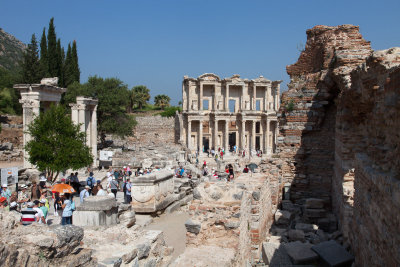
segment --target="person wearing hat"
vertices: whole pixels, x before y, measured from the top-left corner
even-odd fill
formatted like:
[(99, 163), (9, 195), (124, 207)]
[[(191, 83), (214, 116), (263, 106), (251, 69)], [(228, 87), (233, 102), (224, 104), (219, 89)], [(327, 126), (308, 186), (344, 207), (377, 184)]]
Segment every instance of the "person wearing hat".
[(47, 198), (47, 191), (48, 190), (44, 189), (41, 194), (39, 201), (43, 201), (42, 200), (46, 203), (45, 204), (44, 206), (48, 208), (46, 209), (49, 209), (49, 202)]
[(8, 186), (6, 183), (2, 185), (2, 188), (1, 197), (5, 197), (7, 200), (8, 203), (9, 201), (11, 196), (11, 192), (8, 188)]
[(25, 226), (30, 225), (35, 221), (35, 217), (36, 211), (32, 208), (34, 207), (34, 203), (32, 202), (28, 202), (27, 205), (27, 207), (21, 210), (21, 224)]
[(20, 188), (21, 191), (18, 192), (18, 198), (17, 202), (23, 207), (25, 207), (27, 203), (30, 199), (29, 195), (27, 191), (27, 186), (25, 185), (21, 185)]
[(46, 184), (47, 180), (44, 174), (43, 173), (40, 177), (39, 183), (39, 187), (41, 191), (41, 192), (46, 188)]
[(92, 176), (94, 175), (93, 172), (90, 172), (89, 176), (86, 180), (87, 187), (88, 185), (90, 188), (88, 192), (89, 192), (89, 195), (93, 194), (92, 193), (93, 188), (95, 185), (95, 181), (96, 181), (94, 177)]
[(88, 197), (89, 197), (89, 190), (91, 189), (90, 186), (86, 185), (84, 189), (80, 192), (80, 203), (83, 203), (85, 198)]

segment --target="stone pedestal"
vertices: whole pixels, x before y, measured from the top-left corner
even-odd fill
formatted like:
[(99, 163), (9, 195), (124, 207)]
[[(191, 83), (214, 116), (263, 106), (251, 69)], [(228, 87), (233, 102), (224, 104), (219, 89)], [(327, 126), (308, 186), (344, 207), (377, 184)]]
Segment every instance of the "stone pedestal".
[(131, 203), (134, 210), (138, 213), (152, 213), (165, 208), (175, 200), (174, 195), (174, 182), (173, 178), (174, 172), (169, 170), (163, 170), (154, 173), (138, 177), (132, 180), (132, 203)]
[(73, 224), (79, 226), (89, 226), (110, 225), (114, 225), (118, 223), (118, 208), (117, 203), (114, 197), (108, 196), (91, 196), (86, 198), (80, 206), (79, 205), (73, 215)]

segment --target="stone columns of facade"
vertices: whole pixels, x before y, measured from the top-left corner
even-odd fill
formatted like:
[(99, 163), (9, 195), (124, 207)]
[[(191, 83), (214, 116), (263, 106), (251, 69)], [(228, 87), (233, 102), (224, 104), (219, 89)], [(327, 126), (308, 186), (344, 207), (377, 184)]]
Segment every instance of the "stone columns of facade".
[(241, 147), (242, 149), (246, 149), (245, 140), (245, 128), (246, 122), (247, 121), (243, 120), (241, 122)]
[(188, 117), (187, 133), (187, 145), (188, 149), (191, 149), (191, 121)]
[(225, 153), (229, 153), (229, 120), (226, 120), (225, 123), (225, 129), (224, 134), (225, 138), (224, 139), (225, 143), (224, 145)]
[(199, 111), (202, 111), (203, 109), (203, 83), (200, 82), (199, 99)]
[(190, 111), (191, 109), (191, 105), (190, 90), (190, 81), (188, 81), (187, 84), (187, 101), (186, 99), (187, 103), (187, 110)]
[(96, 155), (95, 156), (94, 160), (96, 160), (97, 154), (97, 134), (98, 136), (97, 127), (97, 105), (93, 107), (91, 117), (91, 144), (90, 146), (92, 151), (92, 155)]
[(199, 153), (202, 153), (203, 151), (203, 121), (201, 120), (199, 120), (199, 128), (198, 141)]
[(214, 145), (214, 149), (217, 150), (218, 148), (218, 120), (214, 120), (214, 132), (213, 137)]
[(76, 99), (77, 104), (70, 104), (71, 108), (71, 119), (76, 125), (80, 125), (80, 131), (85, 133), (85, 141), (86, 145), (90, 148), (94, 161), (93, 163), (96, 164), (97, 160), (97, 105), (98, 101), (94, 99), (78, 96)]
[[(35, 117), (39, 115), (40, 111), (40, 105), (39, 96), (38, 96), (34, 98), (26, 98), (22, 97), (23, 98), (18, 101), (22, 104), (23, 112), (23, 142), (24, 148), (31, 139), (31, 137), (29, 133), (27, 133), (29, 124), (35, 119)], [(31, 163), (29, 161), (29, 155), (25, 149), (24, 150), (24, 168), (31, 168), (33, 167)]]
[(252, 104), (253, 104), (252, 109), (255, 110), (256, 110), (256, 85), (253, 85), (253, 89)]
[(270, 131), (270, 120), (267, 120), (266, 123), (266, 132), (265, 136), (266, 142), (266, 154), (269, 155), (271, 154), (270, 145), (270, 141), (269, 143), (270, 139), (269, 137)]
[(229, 86), (227, 83), (226, 87), (226, 91), (225, 102), (225, 111), (228, 112), (229, 112)]
[(251, 150), (255, 150), (255, 146), (256, 134), (256, 128), (255, 126), (256, 122), (254, 119), (252, 122), (252, 126), (251, 141)]
[(245, 110), (245, 98), (244, 100), (245, 92), (245, 85), (243, 85), (242, 88), (241, 104), (240, 110), (242, 111)]

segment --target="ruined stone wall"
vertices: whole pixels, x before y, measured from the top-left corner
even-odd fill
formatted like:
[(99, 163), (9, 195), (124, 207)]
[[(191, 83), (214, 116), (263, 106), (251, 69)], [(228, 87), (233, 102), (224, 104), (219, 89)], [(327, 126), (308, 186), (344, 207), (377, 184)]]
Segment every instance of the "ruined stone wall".
[(395, 49), (373, 52), (369, 43), (363, 39), (357, 26), (344, 25), (336, 27), (317, 26), (307, 31), (307, 44), (297, 63), (286, 67), (291, 79), (288, 92), (283, 93), (280, 120), (279, 155), (284, 161), (282, 167), (284, 181), (291, 183), (291, 199), (301, 205), (306, 197), (324, 198), (325, 208), (331, 207), (339, 219), (339, 225), (344, 237), (344, 243), (349, 244), (359, 266), (396, 266), (400, 264), (399, 237), (392, 232), (400, 225), (399, 215), (400, 199), (399, 160), (400, 126), (398, 117), (400, 104), (399, 77), (400, 49)]
[(173, 144), (175, 141), (175, 134), (174, 130), (175, 126), (175, 118), (169, 118), (158, 116), (137, 116), (136, 118), (137, 124), (135, 128), (135, 139), (136, 143), (145, 144), (151, 144), (155, 143), (164, 144)]
[(0, 116), (0, 120), (2, 129), (0, 133), (0, 161), (21, 161), (23, 158), (23, 131), (22, 116), (16, 116), (4, 115)]

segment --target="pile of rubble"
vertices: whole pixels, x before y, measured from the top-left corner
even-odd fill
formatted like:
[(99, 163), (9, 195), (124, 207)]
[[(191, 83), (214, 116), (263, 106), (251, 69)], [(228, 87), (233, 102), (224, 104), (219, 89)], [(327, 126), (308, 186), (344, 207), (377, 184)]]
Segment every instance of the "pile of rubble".
[(20, 214), (12, 212), (8, 212), (0, 211), (0, 219), (2, 222), (0, 225), (0, 236), (2, 241), (0, 241), (0, 262), (5, 266), (96, 266), (96, 259), (92, 257), (92, 249), (88, 248), (83, 248), (81, 245), (84, 235), (83, 229), (77, 226), (72, 225), (64, 226), (59, 225), (47, 226), (34, 223), (26, 228), (19, 224), (20, 218)]

